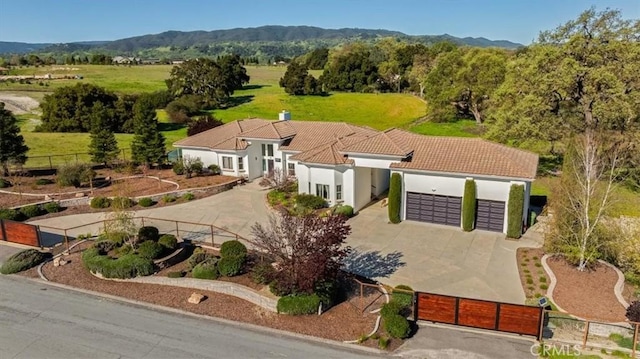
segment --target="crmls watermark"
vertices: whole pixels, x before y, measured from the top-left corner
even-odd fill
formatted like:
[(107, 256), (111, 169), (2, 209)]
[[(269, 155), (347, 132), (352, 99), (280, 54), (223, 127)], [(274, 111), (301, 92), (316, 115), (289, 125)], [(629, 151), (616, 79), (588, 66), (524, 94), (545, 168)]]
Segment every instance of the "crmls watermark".
[(568, 357), (575, 356), (577, 357), (581, 355), (581, 352), (578, 345), (567, 345), (569, 344), (558, 345), (541, 343), (535, 343), (530, 348), (530, 353), (534, 356), (540, 356), (544, 357), (553, 356), (566, 356)]

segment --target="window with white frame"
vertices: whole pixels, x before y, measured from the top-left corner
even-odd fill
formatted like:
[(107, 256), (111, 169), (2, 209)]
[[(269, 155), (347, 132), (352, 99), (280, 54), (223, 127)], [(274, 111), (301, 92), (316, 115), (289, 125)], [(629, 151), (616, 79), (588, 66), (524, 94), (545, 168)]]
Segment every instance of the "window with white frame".
[(330, 185), (316, 184), (316, 195), (323, 198), (323, 199), (328, 200), (330, 199)]
[(222, 168), (225, 170), (233, 170), (233, 159), (232, 157), (224, 156), (222, 158)]
[(295, 176), (295, 163), (288, 163), (287, 166), (288, 172), (287, 172), (289, 176)]
[(243, 157), (238, 157), (238, 170), (240, 171), (244, 171), (244, 168)]
[(273, 157), (274, 155), (274, 149), (273, 144), (262, 144), (262, 155), (268, 157)]
[(342, 200), (342, 185), (336, 185), (336, 200), (338, 201)]

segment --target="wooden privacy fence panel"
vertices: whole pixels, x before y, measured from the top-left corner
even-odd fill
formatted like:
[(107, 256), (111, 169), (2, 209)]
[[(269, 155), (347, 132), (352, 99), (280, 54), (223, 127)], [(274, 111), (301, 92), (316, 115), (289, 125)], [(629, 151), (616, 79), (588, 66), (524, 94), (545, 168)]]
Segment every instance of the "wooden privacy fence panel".
[(40, 247), (40, 240), (39, 231), (37, 226), (8, 220), (0, 220), (0, 231), (2, 240), (31, 246)]
[(441, 323), (520, 334), (539, 337), (543, 315), (542, 308), (537, 307), (496, 302), (427, 293), (417, 292), (417, 296), (415, 312), (417, 320), (422, 320)]

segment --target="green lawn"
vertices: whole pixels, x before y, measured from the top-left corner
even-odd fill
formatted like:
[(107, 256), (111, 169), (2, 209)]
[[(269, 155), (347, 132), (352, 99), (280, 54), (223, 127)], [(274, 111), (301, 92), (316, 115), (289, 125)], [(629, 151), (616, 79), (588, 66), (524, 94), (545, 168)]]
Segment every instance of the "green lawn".
[(429, 122), (423, 122), (417, 125), (410, 127), (410, 131), (424, 135), (441, 136), (466, 137), (476, 137), (481, 136), (477, 129), (475, 121), (471, 120), (461, 120), (454, 122), (439, 123)]

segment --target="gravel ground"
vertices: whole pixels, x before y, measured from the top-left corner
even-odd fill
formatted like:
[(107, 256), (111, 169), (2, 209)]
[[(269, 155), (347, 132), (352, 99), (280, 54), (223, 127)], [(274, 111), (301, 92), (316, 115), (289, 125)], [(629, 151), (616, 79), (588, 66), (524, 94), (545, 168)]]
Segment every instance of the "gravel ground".
[(10, 111), (17, 115), (31, 112), (39, 107), (39, 102), (32, 98), (25, 96), (21, 96), (13, 94), (0, 92), (0, 102), (5, 102), (5, 108)]

